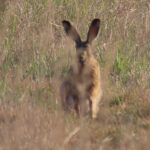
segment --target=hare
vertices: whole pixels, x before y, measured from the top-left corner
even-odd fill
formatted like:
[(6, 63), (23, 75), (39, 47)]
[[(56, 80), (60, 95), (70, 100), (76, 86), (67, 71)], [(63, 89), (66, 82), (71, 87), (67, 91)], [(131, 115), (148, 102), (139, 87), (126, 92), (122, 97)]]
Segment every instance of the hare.
[(99, 108), (99, 103), (101, 99), (102, 95), (101, 83), (100, 74), (100, 69), (99, 64), (94, 55), (92, 51), (91, 44), (92, 42), (96, 37), (98, 33), (100, 25), (100, 20), (98, 19), (94, 19), (91, 24), (88, 32), (86, 41), (81, 41), (81, 39), (78, 33), (74, 27), (73, 27), (69, 21), (64, 20), (63, 19), (62, 24), (67, 35), (74, 41), (75, 41), (76, 49), (76, 54), (74, 60), (76, 61), (72, 65), (69, 72), (67, 76), (64, 80), (60, 88), (61, 96), (62, 103), (65, 110), (70, 110), (72, 106), (73, 107), (78, 115), (83, 111), (81, 110), (87, 108), (85, 107), (88, 101), (89, 105), (89, 109), (93, 119), (96, 119)]

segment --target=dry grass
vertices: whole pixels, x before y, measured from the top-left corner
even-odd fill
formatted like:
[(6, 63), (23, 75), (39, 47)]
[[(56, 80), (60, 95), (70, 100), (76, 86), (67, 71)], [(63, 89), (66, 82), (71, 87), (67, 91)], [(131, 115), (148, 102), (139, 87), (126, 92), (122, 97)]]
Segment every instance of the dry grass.
[[(7, 1), (1, 0), (0, 3), (0, 150), (25, 150), (29, 149), (60, 150), (111, 150), (115, 149), (122, 150), (130, 149), (132, 150), (149, 149), (150, 129), (150, 27), (150, 5), (148, 0), (143, 0), (139, 1), (135, 0), (115, 0), (111, 1), (101, 0), (94, 0), (96, 1), (87, 0), (83, 2), (79, 0), (53, 0), (19, 0)], [(79, 31), (83, 39), (85, 38), (89, 24), (94, 17), (100, 18), (102, 23), (99, 35), (94, 43), (95, 50), (94, 52), (98, 59), (101, 67), (101, 71), (104, 95), (101, 102), (99, 115), (97, 121), (93, 121), (89, 118), (76, 118), (73, 113), (68, 114), (64, 114), (60, 106), (58, 90), (62, 77), (66, 75), (70, 63), (75, 51), (73, 43), (66, 38), (61, 25), (61, 20), (66, 19), (72, 21)]]

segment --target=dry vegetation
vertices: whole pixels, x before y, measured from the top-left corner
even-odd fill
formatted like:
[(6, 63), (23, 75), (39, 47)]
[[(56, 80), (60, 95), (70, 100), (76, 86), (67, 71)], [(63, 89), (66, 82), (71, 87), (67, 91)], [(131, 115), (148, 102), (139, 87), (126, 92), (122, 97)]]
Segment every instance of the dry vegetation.
[[(45, 150), (123, 150), (149, 150), (150, 145), (149, 141), (150, 137), (150, 0), (94, 0), (96, 1), (86, 0), (85, 1), (77, 0), (0, 0), (0, 150), (36, 150), (40, 149)], [(102, 23), (100, 33), (94, 43), (96, 48), (94, 52), (100, 63), (104, 94), (100, 106), (100, 110), (98, 120), (93, 121), (89, 118), (76, 118), (73, 113), (64, 115), (61, 109), (59, 99), (58, 90), (61, 78), (66, 75), (73, 55), (75, 51), (73, 42), (67, 39), (61, 25), (61, 20), (66, 19), (71, 21), (77, 28), (81, 34), (82, 38), (85, 38), (90, 21), (96, 17), (100, 18)]]

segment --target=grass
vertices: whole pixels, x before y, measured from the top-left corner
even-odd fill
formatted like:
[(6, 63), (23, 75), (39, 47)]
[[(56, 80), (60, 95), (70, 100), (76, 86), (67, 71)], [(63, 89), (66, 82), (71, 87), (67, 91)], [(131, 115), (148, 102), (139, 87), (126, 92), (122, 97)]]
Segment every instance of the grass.
[[(56, 0), (22, 0), (18, 1), (2, 0), (0, 3), (0, 149), (12, 150), (23, 149), (68, 150), (83, 149), (92, 150), (111, 150), (116, 149), (120, 150), (129, 149), (134, 150), (149, 149), (150, 127), (150, 64), (150, 6), (148, 0), (133, 1), (126, 0), (100, 1), (96, 0), (94, 1), (86, 0), (82, 2), (79, 0), (64, 0), (60, 1)], [(82, 39), (85, 39), (88, 28), (91, 21), (95, 17), (101, 19), (100, 32), (93, 45), (96, 48), (92, 50), (100, 63), (104, 95), (101, 102), (98, 120), (93, 121), (89, 118), (78, 118), (72, 113), (65, 114), (61, 109), (59, 98), (59, 89), (62, 77), (65, 77), (69, 69), (72, 58), (75, 53), (74, 43), (67, 38), (60, 23), (64, 19), (70, 20), (76, 27), (81, 34)]]

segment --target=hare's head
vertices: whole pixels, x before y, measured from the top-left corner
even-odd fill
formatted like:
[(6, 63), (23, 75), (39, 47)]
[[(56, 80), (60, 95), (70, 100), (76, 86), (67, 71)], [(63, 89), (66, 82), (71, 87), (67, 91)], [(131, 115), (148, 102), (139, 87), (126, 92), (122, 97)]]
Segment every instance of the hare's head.
[(87, 38), (86, 41), (82, 41), (78, 33), (74, 27), (72, 26), (70, 22), (65, 20), (63, 21), (62, 22), (64, 29), (67, 35), (74, 41), (75, 41), (76, 46), (77, 58), (79, 63), (84, 64), (86, 60), (88, 60), (89, 57), (91, 57), (91, 52), (92, 54), (90, 47), (91, 44), (93, 40), (97, 36), (99, 29), (100, 24), (100, 20), (98, 19), (94, 19), (91, 24), (89, 28), (89, 30), (87, 34)]

